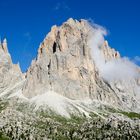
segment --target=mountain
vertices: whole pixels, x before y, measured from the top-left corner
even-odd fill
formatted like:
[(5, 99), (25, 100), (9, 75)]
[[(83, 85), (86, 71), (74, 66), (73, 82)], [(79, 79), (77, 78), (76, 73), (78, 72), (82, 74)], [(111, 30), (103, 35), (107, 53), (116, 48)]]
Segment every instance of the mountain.
[[(139, 111), (139, 103), (138, 94), (140, 87), (137, 83), (137, 77), (131, 77), (130, 82), (126, 79), (120, 79), (111, 82), (105, 79), (102, 75), (102, 70), (99, 69), (104, 69), (105, 66), (100, 67), (96, 59), (100, 59), (100, 61), (104, 58), (106, 65), (112, 61), (118, 61), (118, 66), (122, 67), (126, 65), (125, 62), (119, 62), (122, 61), (118, 52), (113, 49), (111, 49), (106, 41), (98, 39), (98, 35), (99, 36), (103, 37), (98, 28), (99, 27), (92, 27), (87, 21), (83, 20), (79, 21), (71, 19), (67, 20), (61, 27), (53, 26), (50, 32), (46, 37), (39, 47), (38, 52), (37, 59), (33, 61), (26, 75), (26, 80), (25, 85), (23, 89), (23, 93), (27, 98), (31, 98), (37, 95), (36, 99), (44, 95), (45, 96), (51, 91), (56, 93), (54, 96), (58, 94), (58, 98), (64, 97), (64, 100), (68, 98), (70, 104), (76, 100), (87, 102), (93, 104), (94, 104), (94, 101), (98, 101), (122, 109), (136, 110)], [(100, 58), (95, 58), (94, 51), (97, 52), (97, 48), (92, 48), (91, 45), (92, 44), (96, 46), (95, 42), (99, 43), (99, 53), (103, 54), (98, 54)], [(45, 103), (45, 99), (48, 97), (43, 98)], [(137, 74), (139, 77), (140, 74)], [(119, 65), (121, 63), (122, 66)], [(137, 72), (138, 70), (134, 70)], [(50, 97), (52, 93), (51, 92)]]
[(20, 69), (19, 64), (13, 64), (11, 58), (11, 57), (8, 51), (7, 46), (7, 42), (5, 38), (1, 44), (0, 42), (0, 97), (5, 96), (3, 95), (14, 93), (16, 92), (18, 88), (22, 84), (23, 79), (23, 75)]
[[(43, 134), (42, 138), (50, 138), (48, 137), (59, 139), (65, 138), (66, 139), (82, 139), (82, 131), (79, 135), (78, 129), (80, 132), (83, 126), (85, 134), (89, 133), (89, 140), (98, 137), (98, 133), (91, 137), (92, 132), (90, 128), (97, 130), (100, 129), (100, 136), (103, 137), (102, 133), (108, 129), (114, 139), (116, 130), (122, 139), (123, 137), (123, 133), (119, 131), (119, 125), (123, 125), (122, 132), (125, 128), (127, 137), (130, 130), (126, 128), (129, 123), (129, 128), (133, 128), (133, 133), (136, 134), (136, 137), (140, 137), (139, 132), (137, 129), (137, 123), (140, 127), (140, 102), (140, 68), (129, 60), (128, 58), (121, 57), (120, 53), (114, 49), (112, 49), (104, 38), (106, 34), (106, 30), (102, 27), (96, 24), (92, 24), (85, 20), (78, 21), (71, 18), (59, 26), (53, 26), (48, 34), (40, 45), (38, 51), (37, 57), (32, 62), (28, 70), (25, 74), (22, 73), (18, 64), (13, 64), (7, 48), (7, 43), (6, 38), (0, 45), (0, 95), (1, 101), (0, 106), (1, 110), (0, 125), (1, 131), (13, 139), (25, 139), (27, 132), (31, 140), (35, 138), (40, 139), (42, 134)], [(55, 129), (57, 132), (61, 133), (61, 138), (59, 134), (54, 136)], [(71, 131), (71, 127), (73, 128), (76, 123), (76, 130)], [(87, 133), (88, 126), (91, 122), (92, 124)], [(42, 123), (50, 124), (50, 128)], [(63, 133), (66, 126), (66, 134)], [(54, 130), (51, 134), (50, 129)], [(98, 127), (94, 125), (98, 123)], [(130, 133), (130, 140), (132, 135)], [(31, 133), (31, 127), (33, 130)]]

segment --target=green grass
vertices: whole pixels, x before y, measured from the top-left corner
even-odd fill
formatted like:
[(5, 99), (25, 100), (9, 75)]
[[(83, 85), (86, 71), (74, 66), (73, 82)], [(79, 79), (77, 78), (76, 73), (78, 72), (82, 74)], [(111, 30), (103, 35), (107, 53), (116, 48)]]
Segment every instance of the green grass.
[(70, 118), (67, 118), (60, 115), (53, 113), (55, 112), (49, 111), (49, 114), (48, 111), (42, 111), (38, 114), (41, 116), (47, 118), (52, 118), (54, 120), (63, 124), (66, 124), (70, 122), (74, 123), (78, 123), (78, 124), (82, 123), (87, 119), (83, 116), (79, 116), (79, 117), (72, 114), (70, 114)]
[(105, 110), (112, 113), (117, 113), (122, 114), (130, 118), (131, 119), (137, 118), (140, 119), (140, 114), (135, 112), (128, 112), (117, 109), (112, 108), (108, 107), (105, 107)]
[(118, 113), (120, 113), (132, 119), (135, 118), (136, 118), (140, 119), (140, 114), (133, 112), (127, 112), (121, 111)]
[(0, 133), (0, 140), (8, 140), (10, 139), (1, 132)]

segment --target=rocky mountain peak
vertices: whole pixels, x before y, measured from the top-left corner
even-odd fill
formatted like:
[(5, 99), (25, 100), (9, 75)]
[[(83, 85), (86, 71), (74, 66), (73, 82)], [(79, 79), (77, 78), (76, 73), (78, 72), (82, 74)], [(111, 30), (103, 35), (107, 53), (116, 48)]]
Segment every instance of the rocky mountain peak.
[[(118, 104), (117, 97), (115, 94), (113, 95), (111, 90), (105, 84), (101, 78), (100, 80), (97, 68), (91, 56), (91, 49), (88, 45), (88, 37), (91, 28), (87, 21), (83, 20), (78, 21), (76, 20), (70, 19), (63, 23), (61, 27), (53, 26), (50, 32), (46, 37), (39, 47), (37, 59), (33, 61), (33, 62), (26, 75), (27, 79), (25, 85), (23, 89), (23, 93), (26, 97), (31, 98), (37, 95), (39, 95), (51, 90), (65, 97), (72, 99), (82, 99), (87, 98), (103, 100), (106, 96), (106, 100), (109, 100), (110, 96), (112, 97), (112, 101)], [(106, 90), (100, 88), (98, 87), (103, 86)], [(100, 92), (105, 92), (104, 94), (100, 94)]]
[[(5, 38), (0, 44), (0, 98), (3, 94), (7, 94), (5, 93), (10, 92), (12, 91), (8, 91), (8, 89), (9, 89), (13, 86), (15, 86), (18, 82), (22, 81), (23, 77), (21, 70), (19, 66), (19, 64), (13, 64), (11, 57), (8, 51), (7, 45), (7, 41)], [(7, 92), (5, 91), (7, 90)]]
[(119, 52), (114, 49), (110, 47), (107, 40), (105, 40), (104, 43), (101, 48), (103, 54), (106, 61), (108, 61), (112, 59), (117, 59), (121, 57)]
[(7, 39), (6, 38), (3, 40), (4, 41), (0, 43), (0, 47), (2, 48), (5, 53), (8, 53), (7, 43)]
[[(54, 50), (49, 50), (54, 53), (57, 51), (62, 51), (62, 52), (68, 49), (70, 44), (74, 44), (77, 40), (75, 39), (80, 39), (84, 36), (81, 35), (87, 34), (86, 31), (87, 33), (86, 29), (87, 27), (85, 26), (86, 22), (84, 20), (80, 22), (76, 20), (73, 20), (72, 18), (67, 21), (68, 22), (63, 23), (63, 25), (59, 27), (57, 26), (56, 25), (52, 27), (50, 32), (46, 37), (41, 45), (39, 49), (39, 54), (41, 53), (44, 47), (48, 50), (48, 49), (52, 48)], [(54, 44), (53, 48), (51, 45), (53, 45)], [(49, 46), (48, 48), (46, 47)], [(70, 41), (71, 39), (71, 43)]]
[[(77, 87), (75, 87), (75, 82), (79, 82), (77, 79), (82, 79), (82, 78), (86, 79), (86, 76), (82, 75), (82, 71), (83, 71), (83, 73), (85, 68), (85, 72), (89, 70), (90, 71), (94, 69), (91, 58), (90, 59), (89, 49), (86, 44), (87, 43), (83, 40), (86, 40), (86, 36), (83, 35), (86, 34), (81, 32), (86, 32), (86, 29), (82, 30), (83, 26), (83, 22), (80, 23), (80, 22), (69, 19), (69, 20), (59, 27), (55, 26), (52, 27), (51, 31), (44, 40), (41, 44), (38, 51), (38, 55), (37, 59), (34, 63), (29, 69), (27, 73), (27, 80), (28, 79), (26, 84), (29, 86), (30, 85), (30, 81), (28, 78), (34, 78), (28, 73), (33, 72), (31, 73), (35, 76), (37, 72), (38, 78), (34, 81), (37, 85), (42, 87), (42, 85), (44, 89), (42, 93), (47, 90), (55, 90), (63, 94), (66, 94), (66, 96), (70, 96), (73, 98), (72, 96), (78, 96), (74, 93), (76, 89), (73, 89), (73, 92), (70, 91), (72, 89), (69, 89), (68, 84), (72, 84), (75, 88), (80, 87), (79, 83)], [(31, 96), (30, 92), (28, 88), (27, 88), (23, 90), (29, 96)], [(71, 93), (73, 93), (71, 95), (66, 93), (67, 88)], [(40, 94), (40, 91), (36, 91), (33, 93)], [(31, 85), (30, 88), (34, 88)], [(80, 71), (80, 69), (84, 69)], [(41, 74), (45, 74), (44, 76)], [(71, 80), (67, 80), (67, 79), (67, 78)], [(64, 91), (61, 89), (65, 89)], [(63, 84), (65, 83), (66, 85)]]
[[(121, 57), (118, 51), (110, 47), (107, 41), (103, 39), (101, 35), (102, 31), (95, 26), (90, 25), (87, 20), (75, 20), (71, 18), (65, 22), (60, 26), (52, 26), (51, 30), (43, 41), (40, 45), (38, 51), (37, 59), (33, 60), (32, 64), (28, 70), (26, 76), (26, 80), (25, 84), (23, 88), (23, 94), (28, 98), (32, 98), (36, 96), (41, 95), (50, 91), (52, 91), (60, 95), (69, 99), (76, 100), (81, 100), (87, 98), (92, 100), (96, 100), (100, 101), (104, 103), (109, 102), (111, 105), (119, 107), (125, 107), (129, 106), (129, 109), (136, 107), (136, 99), (135, 95), (133, 91), (134, 87), (131, 87), (131, 92), (129, 97), (128, 93), (128, 86), (126, 86), (122, 89), (121, 85), (122, 81), (113, 82), (109, 82), (103, 78), (96, 61), (93, 55), (97, 55), (98, 60), (99, 62), (101, 58), (96, 54), (96, 50), (95, 46), (98, 45), (98, 49), (102, 54), (103, 59), (105, 60), (104, 64), (113, 60), (121, 61)], [(88, 41), (92, 39), (92, 45)], [(121, 104), (125, 104), (124, 106)]]
[(5, 38), (0, 44), (0, 56), (1, 68), (3, 64), (4, 67), (4, 65), (10, 68), (12, 66), (12, 62), (10, 54), (8, 52), (7, 46), (7, 42)]

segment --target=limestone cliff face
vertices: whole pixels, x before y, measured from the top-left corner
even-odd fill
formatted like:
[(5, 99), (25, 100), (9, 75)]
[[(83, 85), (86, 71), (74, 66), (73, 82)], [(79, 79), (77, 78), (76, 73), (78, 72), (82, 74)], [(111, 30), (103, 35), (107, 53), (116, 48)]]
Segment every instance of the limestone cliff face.
[(106, 61), (108, 61), (112, 59), (116, 59), (120, 58), (120, 56), (119, 52), (114, 49), (109, 47), (108, 42), (109, 41), (105, 41), (101, 48), (101, 50), (103, 54)]
[(79, 21), (70, 19), (60, 27), (54, 26), (52, 27), (51, 31), (44, 40), (39, 47), (37, 59), (33, 61), (26, 75), (26, 81), (25, 85), (23, 89), (23, 93), (26, 97), (30, 98), (40, 94), (42, 94), (50, 90), (52, 90), (66, 97), (73, 99), (86, 99), (84, 98), (96, 99), (100, 101), (111, 102), (115, 104), (120, 105), (121, 103), (117, 96), (109, 86), (100, 77), (97, 69), (91, 56), (91, 50), (87, 44), (88, 36), (88, 32), (90, 31), (90, 27), (88, 26), (87, 22), (83, 20)]
[[(48, 91), (53, 91), (66, 97), (75, 100), (81, 99), (80, 100), (87, 98), (112, 105), (117, 107), (133, 109), (138, 108), (139, 104), (137, 98), (135, 90), (139, 91), (138, 83), (139, 85), (139, 79), (134, 79), (128, 83), (125, 81), (115, 81), (111, 83), (107, 82), (101, 75), (99, 70), (95, 62), (92, 58), (91, 53), (91, 49), (88, 44), (89, 34), (90, 36), (91, 29), (90, 25), (84, 20), (77, 21), (77, 20), (70, 19), (59, 27), (53, 26), (50, 32), (41, 44), (38, 50), (38, 54), (36, 59), (32, 61), (32, 63), (26, 74), (26, 80), (25, 84), (23, 88), (23, 93), (26, 97), (31, 98), (37, 95), (43, 94)], [(107, 41), (104, 41), (100, 49), (105, 60), (105, 63), (113, 59), (117, 59), (121, 58), (119, 52), (115, 51), (116, 50), (110, 48)]]
[(11, 87), (16, 85), (16, 83), (18, 83), (23, 78), (22, 73), (18, 64), (16, 64), (16, 65), (12, 63), (11, 57), (8, 51), (7, 46), (7, 42), (5, 38), (4, 40), (1, 44), (0, 42), (0, 95), (3, 91), (4, 92)]

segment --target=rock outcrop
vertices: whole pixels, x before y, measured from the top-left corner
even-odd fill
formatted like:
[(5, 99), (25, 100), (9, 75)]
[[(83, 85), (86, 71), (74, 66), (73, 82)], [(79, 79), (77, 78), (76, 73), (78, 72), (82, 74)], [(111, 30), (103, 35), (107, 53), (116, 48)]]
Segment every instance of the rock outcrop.
[[(80, 100), (87, 98), (109, 104), (115, 106), (123, 108), (123, 104), (127, 105), (126, 104), (119, 90), (114, 83), (112, 85), (106, 81), (102, 78), (98, 69), (91, 55), (91, 49), (88, 44), (89, 34), (91, 31), (91, 26), (84, 20), (77, 21), (77, 20), (70, 19), (64, 23), (61, 27), (53, 26), (50, 32), (41, 44), (38, 50), (38, 55), (36, 59), (32, 61), (32, 63), (26, 75), (26, 81), (23, 89), (23, 93), (26, 97), (31, 98), (37, 95), (43, 94), (46, 92), (51, 90), (68, 98), (75, 100), (79, 99)], [(116, 51), (108, 46), (108, 42), (106, 40), (102, 45), (101, 50), (106, 61), (108, 61), (112, 59), (116, 59), (120, 58), (120, 54)], [(125, 90), (123, 94), (125, 94), (125, 98), (131, 98), (131, 102), (129, 104), (129, 109), (135, 108), (137, 103), (136, 102), (135, 95), (130, 93), (125, 92), (129, 90)]]
[(11, 87), (15, 87), (17, 83), (18, 83), (23, 80), (23, 75), (20, 69), (19, 64), (13, 64), (11, 58), (11, 57), (8, 51), (7, 46), (7, 42), (5, 38), (4, 40), (1, 44), (0, 42), (0, 96), (9, 92), (12, 92), (13, 88)]
[(102, 49), (102, 52), (106, 61), (108, 61), (112, 59), (116, 59), (120, 58), (120, 56), (119, 52), (114, 49), (109, 47), (108, 42), (109, 41), (105, 41), (101, 49)]

